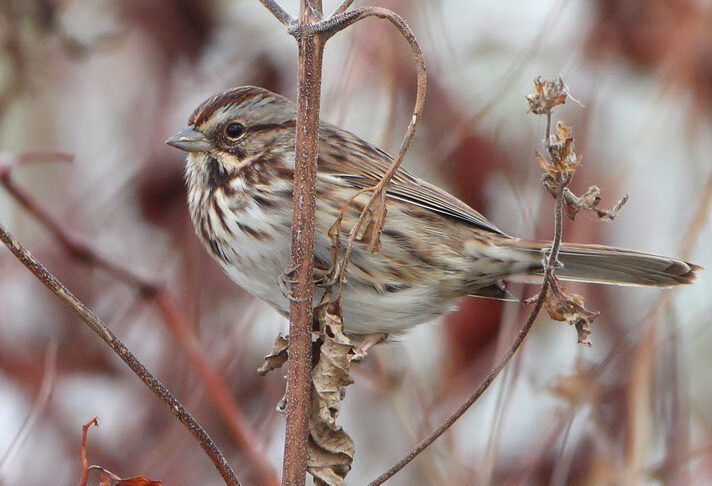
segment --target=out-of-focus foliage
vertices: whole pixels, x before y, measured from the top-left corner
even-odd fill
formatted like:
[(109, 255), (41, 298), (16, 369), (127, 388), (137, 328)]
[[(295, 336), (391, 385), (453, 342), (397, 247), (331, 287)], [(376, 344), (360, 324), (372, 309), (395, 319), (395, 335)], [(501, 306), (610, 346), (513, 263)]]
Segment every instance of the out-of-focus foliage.
[[(0, 220), (78, 296), (92, 307), (207, 428), (246, 484), (261, 484), (255, 453), (277, 472), (282, 458), (283, 415), (274, 412), (285, 388), (279, 371), (261, 377), (255, 372), (287, 321), (231, 283), (199, 245), (189, 221), (182, 178), (183, 156), (162, 142), (184, 125), (193, 108), (211, 94), (233, 86), (255, 84), (295, 98), (296, 48), (293, 40), (257, 0), (0, 0), (0, 153), (17, 156), (47, 149), (74, 154), (74, 163), (33, 162), (11, 168), (12, 178), (70, 234), (110, 261), (162, 286), (177, 304), (172, 309), (62, 246), (48, 228), (0, 188)], [(585, 214), (564, 227), (564, 240), (607, 243), (681, 257), (711, 269), (709, 209), (712, 139), (712, 9), (703, 2), (576, 0), (494, 2), (442, 0), (382, 0), (409, 22), (424, 49), (429, 73), (428, 97), (419, 132), (403, 166), (458, 195), (511, 235), (550, 239), (550, 199), (541, 189), (534, 151), (541, 147), (542, 117), (526, 116), (525, 97), (535, 76), (562, 77), (584, 107), (568, 102), (556, 115), (574, 127), (580, 164), (571, 188), (579, 195), (594, 180), (610, 194), (629, 193), (630, 201), (613, 223)], [(709, 300), (712, 282), (704, 270), (698, 284), (675, 291), (571, 285), (591, 309), (599, 310), (593, 348), (576, 346), (573, 331), (542, 315), (515, 362), (459, 424), (388, 484), (707, 484), (712, 477), (710, 451), (712, 429)], [(0, 484), (75, 484), (81, 472), (79, 431), (92, 416), (99, 416), (102, 427), (92, 430), (87, 447), (88, 459), (125, 478), (143, 475), (167, 484), (219, 484), (219, 477), (186, 431), (103, 344), (2, 249), (0, 265)], [(521, 306), (466, 297), (457, 312), (369, 352), (368, 359), (351, 367), (354, 379), (338, 416), (356, 446), (349, 483), (363, 485), (403, 454), (452, 409), (475, 386), (521, 323)], [(383, 23), (364, 22), (328, 43), (324, 64), (323, 117), (395, 153), (408, 122), (415, 90), (415, 74), (407, 45)], [(198, 363), (214, 366), (239, 407), (239, 419), (254, 435), (240, 438), (222, 411), (221, 396)], [(535, 289), (510, 286), (517, 297), (530, 297)], [(188, 323), (191, 333), (177, 332), (170, 319)], [(282, 6), (296, 13), (296, 1), (283, 1)], [(95, 471), (87, 484), (99, 484)], [(327, 11), (339, 3), (324, 1)]]

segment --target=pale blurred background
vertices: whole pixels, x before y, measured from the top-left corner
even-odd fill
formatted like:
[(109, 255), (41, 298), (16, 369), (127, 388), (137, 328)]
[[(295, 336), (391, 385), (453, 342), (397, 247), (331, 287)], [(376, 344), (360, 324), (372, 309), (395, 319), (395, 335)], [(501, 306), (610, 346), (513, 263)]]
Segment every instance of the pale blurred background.
[[(284, 389), (283, 372), (260, 377), (254, 371), (287, 321), (233, 285), (200, 246), (189, 221), (182, 178), (183, 155), (163, 142), (182, 127), (197, 103), (228, 87), (253, 84), (296, 97), (296, 43), (257, 0), (0, 0), (0, 152), (8, 156), (46, 149), (74, 154), (74, 163), (40, 162), (13, 167), (11, 177), (72, 236), (84, 239), (100, 255), (146, 279), (165, 284), (175, 314), (194, 332), (202, 359), (216, 368), (256, 437), (256, 449), (279, 475), (282, 461), (284, 417), (274, 411)], [(383, 0), (374, 4), (391, 8), (407, 19), (423, 48), (429, 72), (428, 99), (416, 140), (404, 163), (408, 169), (452, 191), (510, 234), (543, 239), (552, 237), (551, 199), (541, 187), (534, 152), (541, 149), (545, 119), (527, 113), (526, 99), (535, 77), (562, 77), (582, 106), (570, 101), (554, 115), (573, 127), (577, 150), (584, 160), (571, 187), (580, 193), (593, 183), (603, 188), (603, 207), (611, 207), (624, 192), (631, 197), (618, 219), (608, 224), (586, 214), (565, 225), (564, 240), (612, 244), (684, 258), (712, 270), (709, 198), (712, 186), (712, 2), (703, 0), (557, 0), (551, 1)], [(591, 349), (576, 344), (576, 330), (541, 315), (518, 356), (470, 412), (428, 451), (387, 483), (394, 485), (697, 485), (712, 484), (712, 281), (707, 270), (695, 285), (671, 291), (574, 286), (600, 315), (593, 328)], [(222, 484), (194, 440), (112, 352), (4, 249), (0, 251), (0, 485), (76, 484), (79, 478), (81, 425), (98, 415), (100, 427), (89, 430), (88, 459), (124, 477), (145, 474), (168, 485)], [(376, 349), (357, 367), (339, 419), (355, 441), (356, 456), (348, 484), (363, 484), (376, 477), (454, 409), (481, 380), (522, 323), (527, 308), (466, 297), (457, 312)], [(215, 405), (215, 389), (207, 384), (163, 307), (111, 274), (68, 253), (49, 230), (0, 188), (0, 221), (108, 324), (196, 416), (220, 445), (244, 484), (267, 484)], [(332, 39), (326, 46), (321, 116), (395, 153), (411, 113), (416, 79), (408, 46), (385, 21), (367, 20)], [(514, 294), (530, 298), (537, 288), (512, 286)], [(281, 5), (296, 15), (297, 0), (280, 0)], [(327, 12), (340, 2), (325, 0)]]

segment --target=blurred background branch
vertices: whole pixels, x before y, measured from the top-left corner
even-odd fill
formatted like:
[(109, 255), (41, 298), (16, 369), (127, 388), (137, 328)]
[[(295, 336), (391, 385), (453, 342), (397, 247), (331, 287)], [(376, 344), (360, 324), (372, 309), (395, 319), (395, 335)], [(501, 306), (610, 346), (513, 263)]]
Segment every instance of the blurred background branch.
[[(104, 258), (152, 284), (165, 283), (166, 292), (258, 440), (256, 450), (275, 472), (282, 462), (283, 419), (273, 412), (285, 388), (279, 374), (260, 378), (254, 371), (286, 321), (230, 282), (196, 242), (186, 209), (182, 156), (163, 145), (200, 101), (229, 87), (253, 83), (296, 99), (294, 41), (260, 3), (187, 0), (6, 0), (0, 2), (0, 153), (21, 154), (46, 149), (74, 155), (72, 164), (23, 163), (12, 168), (12, 181), (65, 228)], [(709, 205), (712, 139), (711, 8), (703, 2), (553, 0), (544, 2), (426, 1), (385, 0), (378, 5), (400, 13), (417, 34), (428, 64), (428, 103), (404, 166), (462, 198), (507, 232), (541, 240), (550, 237), (552, 218), (530, 157), (541, 138), (544, 123), (524, 114), (521, 99), (535, 76), (563, 76), (587, 109), (566, 105), (558, 115), (576, 128), (577, 150), (586, 157), (570, 189), (579, 194), (594, 180), (610, 194), (629, 193), (630, 199), (614, 224), (602, 225), (582, 215), (577, 223), (562, 222), (567, 241), (613, 244), (681, 257), (712, 269)], [(592, 309), (601, 309), (593, 348), (573, 347), (574, 331), (540, 317), (502, 382), (495, 382), (473, 411), (387, 484), (600, 484), (623, 482), (629, 469), (641, 483), (706, 484), (712, 476), (712, 415), (707, 404), (712, 393), (709, 271), (703, 271), (699, 283), (672, 294), (640, 289), (577, 288)], [(95, 341), (7, 252), (1, 252), (0, 269), (0, 456), (6, 452), (39, 395), (45, 374), (43, 357), (51, 340), (57, 341), (56, 375), (52, 395), (26, 439), (0, 471), (3, 484), (74, 483), (78, 475), (78, 427), (97, 414), (102, 422), (90, 441), (92, 461), (116, 472), (139, 472), (169, 484), (199, 484), (212, 475), (212, 465), (139, 383)], [(358, 368), (340, 417), (359, 451), (348, 481), (364, 485), (448, 415), (486, 374), (514, 330), (500, 324), (524, 321), (521, 306), (469, 298), (440, 325), (424, 325), (389, 345), (375, 348)], [(95, 264), (81, 265), (46, 227), (4, 190), (0, 192), (0, 219), (135, 351), (213, 434), (237, 472), (254, 476), (255, 467), (222, 412), (216, 413), (214, 391), (193, 360), (177, 358), (184, 346), (154, 300)], [(334, 38), (325, 54), (322, 116), (395, 154), (411, 114), (417, 84), (407, 48), (383, 22), (367, 22)], [(658, 314), (656, 334), (648, 334), (648, 311), (663, 299), (669, 301)], [(518, 298), (534, 291), (521, 285), (510, 289)], [(346, 2), (324, 0), (326, 13)], [(297, 13), (297, 2), (284, 0), (282, 7)]]

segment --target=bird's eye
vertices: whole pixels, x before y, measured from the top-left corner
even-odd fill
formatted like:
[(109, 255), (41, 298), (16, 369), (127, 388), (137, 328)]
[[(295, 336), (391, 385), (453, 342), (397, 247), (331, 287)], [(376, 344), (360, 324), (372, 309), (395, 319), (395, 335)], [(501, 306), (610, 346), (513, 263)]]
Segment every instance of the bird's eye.
[(225, 133), (228, 137), (232, 139), (236, 139), (240, 137), (244, 133), (245, 129), (244, 125), (237, 122), (233, 122), (228, 124), (225, 128)]

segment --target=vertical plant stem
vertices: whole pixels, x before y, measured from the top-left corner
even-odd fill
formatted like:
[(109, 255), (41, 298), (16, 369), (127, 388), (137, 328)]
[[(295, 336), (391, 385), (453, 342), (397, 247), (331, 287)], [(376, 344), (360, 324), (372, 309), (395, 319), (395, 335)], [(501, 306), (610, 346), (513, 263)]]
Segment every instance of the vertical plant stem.
[[(294, 298), (290, 307), (289, 347), (287, 397), (287, 414), (282, 485), (297, 486), (304, 485), (307, 467), (308, 429), (311, 407), (311, 383), (310, 378), (312, 362), (311, 350), (313, 275), (315, 188), (318, 150), (318, 136), (322, 57), (325, 37), (317, 33), (304, 32), (297, 35), (299, 50), (298, 91), (298, 107), (296, 125), (296, 136), (293, 208), (291, 268), (296, 281), (292, 288)], [(300, 6), (299, 27), (318, 20), (317, 15), (321, 14), (321, 1), (302, 0)]]

